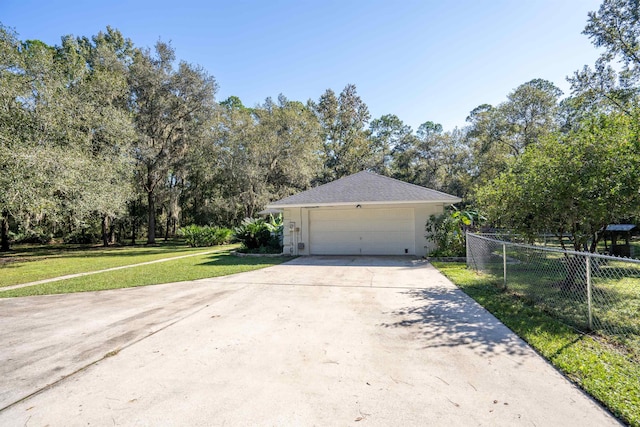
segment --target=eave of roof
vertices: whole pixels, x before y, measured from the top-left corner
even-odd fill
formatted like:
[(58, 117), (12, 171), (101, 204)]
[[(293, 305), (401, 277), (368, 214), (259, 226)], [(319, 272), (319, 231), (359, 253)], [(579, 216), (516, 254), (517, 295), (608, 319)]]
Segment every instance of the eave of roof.
[(295, 204), (289, 204), (267, 205), (267, 207), (287, 208), (296, 207), (314, 208), (317, 207), (329, 207), (352, 206), (360, 205), (364, 206), (371, 205), (394, 205), (417, 204), (454, 204), (460, 202), (461, 198), (456, 201), (449, 200), (445, 201), (441, 200), (418, 201), (414, 200), (404, 201), (365, 201), (343, 202), (315, 203), (301, 204), (303, 203)]

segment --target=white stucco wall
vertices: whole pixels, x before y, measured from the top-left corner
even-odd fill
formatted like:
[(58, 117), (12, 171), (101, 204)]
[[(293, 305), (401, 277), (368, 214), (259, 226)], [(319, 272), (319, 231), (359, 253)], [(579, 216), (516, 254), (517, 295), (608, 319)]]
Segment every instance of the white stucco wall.
[(428, 219), (431, 215), (438, 215), (444, 213), (444, 204), (440, 203), (434, 203), (432, 204), (428, 204), (417, 206), (415, 208), (415, 217), (416, 225), (415, 223), (416, 237), (416, 252), (420, 248), (418, 256), (425, 256), (432, 250), (436, 249), (436, 245), (432, 242), (428, 242), (425, 236), (425, 226)]
[[(302, 216), (303, 208), (285, 208), (283, 214), (283, 222), (284, 226), (283, 235), (283, 253), (287, 255), (308, 255), (308, 246), (306, 243), (308, 240), (308, 216), (307, 209), (304, 209), (306, 218), (305, 224), (303, 223)], [(299, 250), (297, 244), (300, 242), (305, 243), (305, 250)]]

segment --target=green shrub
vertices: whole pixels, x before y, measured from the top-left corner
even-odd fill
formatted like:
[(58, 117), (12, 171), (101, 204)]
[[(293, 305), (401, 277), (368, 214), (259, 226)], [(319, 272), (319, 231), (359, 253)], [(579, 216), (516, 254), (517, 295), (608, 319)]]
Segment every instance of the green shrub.
[(201, 227), (196, 225), (190, 225), (183, 227), (179, 228), (177, 234), (184, 238), (186, 244), (187, 244), (191, 247), (195, 247), (202, 246), (202, 238)]
[(240, 226), (235, 228), (235, 236), (242, 244), (245, 251), (260, 253), (281, 253), (282, 249), (283, 227), (283, 223), (282, 214), (276, 217), (270, 216), (269, 220), (262, 218), (251, 219), (246, 217), (242, 222)]
[(184, 238), (185, 242), (191, 247), (202, 247), (218, 245), (227, 243), (231, 240), (233, 233), (231, 229), (215, 226), (211, 227), (209, 226), (189, 225), (178, 229), (178, 235)]
[(441, 215), (431, 215), (425, 226), (427, 240), (436, 243), (437, 249), (431, 252), (429, 256), (452, 257), (462, 257), (466, 256), (466, 231), (474, 229), (484, 217), (474, 210), (467, 210), (461, 211), (452, 206)]
[(215, 245), (220, 245), (230, 243), (234, 236), (234, 233), (232, 229), (223, 227), (214, 227), (215, 231), (214, 238)]
[(44, 244), (47, 244), (51, 242), (53, 238), (52, 234), (46, 232), (40, 229), (25, 229), (27, 230), (22, 230), (18, 233), (15, 234), (9, 231), (9, 238), (12, 243)]
[(242, 222), (240, 226), (235, 228), (235, 236), (243, 245), (246, 249), (256, 249), (268, 246), (272, 236), (271, 233), (271, 226), (262, 218), (253, 219), (249, 218), (245, 218)]
[(64, 236), (63, 241), (67, 244), (94, 244), (98, 242), (101, 237), (85, 230), (81, 230), (79, 231), (75, 231)]
[(278, 249), (281, 253), (283, 246), (283, 235), (284, 223), (283, 219), (282, 214), (275, 217), (272, 215), (270, 215), (268, 223), (270, 225), (271, 237), (267, 246), (272, 249)]

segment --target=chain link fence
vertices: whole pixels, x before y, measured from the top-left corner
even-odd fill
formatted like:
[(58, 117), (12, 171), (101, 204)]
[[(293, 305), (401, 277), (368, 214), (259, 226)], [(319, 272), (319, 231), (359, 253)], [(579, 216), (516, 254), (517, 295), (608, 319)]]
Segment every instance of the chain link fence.
[(471, 233), (467, 233), (467, 268), (492, 276), (500, 286), (532, 302), (541, 309), (582, 332), (598, 335), (617, 345), (622, 346), (631, 358), (640, 361), (640, 260), (580, 252), (566, 251), (548, 247), (527, 245)]

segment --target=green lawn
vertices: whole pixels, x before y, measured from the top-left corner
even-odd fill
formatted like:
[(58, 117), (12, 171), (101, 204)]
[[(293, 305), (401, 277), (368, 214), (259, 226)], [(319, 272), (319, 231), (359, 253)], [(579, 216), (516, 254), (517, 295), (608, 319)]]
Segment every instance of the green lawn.
[(223, 252), (196, 256), (154, 264), (135, 267), (59, 281), (0, 292), (0, 298), (9, 297), (55, 294), (114, 289), (183, 281), (228, 275), (262, 268), (278, 264), (291, 259), (290, 257), (237, 257), (230, 254), (228, 250)]
[(501, 290), (503, 276), (479, 274), (467, 269), (463, 263), (434, 263), (435, 266), (466, 293), (488, 310), (533, 347), (556, 367), (587, 392), (606, 406), (614, 414), (629, 425), (640, 427), (640, 363), (623, 354), (617, 349), (587, 335), (581, 334), (545, 312), (528, 299), (521, 298), (513, 292)]
[(105, 248), (101, 247), (76, 245), (71, 247), (62, 245), (50, 246), (20, 246), (8, 253), (0, 254), (0, 287), (13, 285), (78, 273), (94, 271), (127, 265), (218, 249), (227, 249), (238, 245), (230, 246), (206, 248), (191, 248), (179, 242), (171, 242), (155, 246), (115, 247)]

